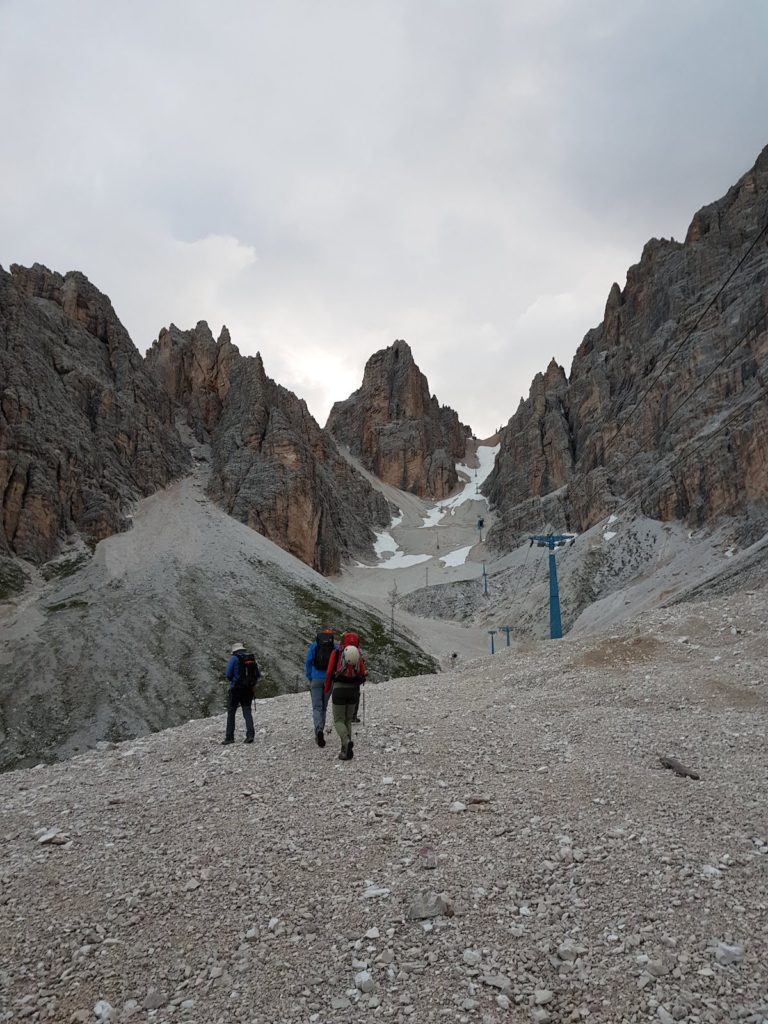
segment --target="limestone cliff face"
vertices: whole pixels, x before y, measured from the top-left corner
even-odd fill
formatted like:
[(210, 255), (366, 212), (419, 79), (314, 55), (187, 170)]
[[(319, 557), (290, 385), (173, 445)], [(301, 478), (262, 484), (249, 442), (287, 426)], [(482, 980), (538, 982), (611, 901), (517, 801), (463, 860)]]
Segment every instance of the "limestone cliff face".
[(737, 516), (757, 533), (768, 525), (768, 361), (768, 237), (763, 237), (646, 396), (646, 387), (661, 370), (768, 221), (768, 146), (754, 166), (723, 198), (696, 213), (684, 243), (653, 239), (645, 246), (640, 262), (629, 269), (625, 287), (611, 286), (602, 323), (587, 334), (576, 352), (568, 380), (554, 364), (534, 381), (531, 392), (504, 429), (500, 454), (484, 492), (501, 513), (490, 540), (503, 550), (515, 542), (519, 533), (550, 523), (554, 528), (581, 531), (599, 520), (627, 496), (636, 496), (643, 514), (662, 519), (684, 519), (694, 527), (721, 516)]
[(410, 348), (405, 341), (398, 340), (391, 346), (374, 354), (366, 364), (362, 386), (347, 399), (333, 405), (326, 427), (339, 443), (344, 444), (372, 472), (384, 482), (425, 497), (440, 499), (450, 494), (457, 484), (456, 460), (463, 458), (470, 429), (462, 424), (453, 410), (440, 404), (430, 393), (427, 380), (415, 364)]
[(55, 555), (63, 537), (75, 530), (96, 541), (120, 529), (126, 504), (165, 485), (188, 468), (189, 457), (174, 427), (172, 401), (144, 371), (143, 362), (108, 300), (81, 273), (56, 274), (37, 263), (29, 269), (13, 265), (9, 274), (0, 268), (0, 493), (2, 500), (0, 551), (40, 563)]
[(345, 559), (371, 551), (374, 527), (386, 525), (391, 518), (386, 500), (342, 458), (332, 438), (322, 431), (307, 409), (305, 402), (267, 377), (261, 357), (242, 357), (224, 327), (217, 342), (203, 321), (187, 333), (173, 326), (163, 331), (146, 356), (147, 367), (172, 398), (186, 407), (190, 425), (200, 439), (210, 439), (212, 457), (210, 493), (227, 511), (324, 574), (337, 573)]

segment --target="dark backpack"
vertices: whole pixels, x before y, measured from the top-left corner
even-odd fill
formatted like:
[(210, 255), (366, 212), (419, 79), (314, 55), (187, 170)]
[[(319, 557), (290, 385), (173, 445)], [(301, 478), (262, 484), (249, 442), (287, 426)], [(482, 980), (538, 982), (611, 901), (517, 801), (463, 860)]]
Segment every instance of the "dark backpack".
[(237, 684), (244, 689), (249, 690), (252, 694), (260, 677), (260, 671), (254, 655), (246, 652), (237, 652), (238, 664), (238, 673)]
[(312, 664), (315, 669), (323, 671), (327, 670), (331, 654), (334, 648), (334, 638), (332, 633), (319, 633), (316, 638), (316, 649), (313, 658)]

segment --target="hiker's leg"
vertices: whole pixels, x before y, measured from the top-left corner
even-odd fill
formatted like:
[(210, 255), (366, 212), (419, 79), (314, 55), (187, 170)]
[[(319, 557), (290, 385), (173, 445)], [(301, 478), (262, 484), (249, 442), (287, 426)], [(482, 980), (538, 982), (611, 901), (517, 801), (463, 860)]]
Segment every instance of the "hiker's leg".
[(358, 717), (360, 703), (360, 699), (359, 690), (358, 691), (358, 696), (356, 701), (353, 707), (353, 712), (352, 719), (355, 723), (359, 721), (359, 715)]
[(225, 739), (230, 740), (234, 740), (235, 721), (235, 716), (239, 701), (235, 691), (231, 689), (228, 692), (227, 718)]
[(356, 712), (357, 704), (350, 704), (346, 706), (346, 718), (345, 723), (347, 727), (348, 734), (348, 738), (350, 742), (353, 740), (352, 725)]
[(330, 692), (323, 692), (322, 713), (322, 721), (323, 729), (325, 728), (327, 713), (328, 704), (330, 699)]
[(255, 735), (254, 723), (252, 713), (252, 698), (243, 698), (241, 702), (242, 710), (245, 723), (246, 733), (246, 738), (250, 738), (253, 739)]
[(324, 680), (319, 680), (310, 682), (310, 689), (312, 708), (313, 727), (316, 732), (324, 728), (325, 720), (325, 708), (327, 705), (327, 698), (324, 693)]
[(345, 749), (350, 737), (349, 728), (346, 722), (348, 705), (333, 703), (333, 715), (334, 725), (341, 742), (342, 749)]

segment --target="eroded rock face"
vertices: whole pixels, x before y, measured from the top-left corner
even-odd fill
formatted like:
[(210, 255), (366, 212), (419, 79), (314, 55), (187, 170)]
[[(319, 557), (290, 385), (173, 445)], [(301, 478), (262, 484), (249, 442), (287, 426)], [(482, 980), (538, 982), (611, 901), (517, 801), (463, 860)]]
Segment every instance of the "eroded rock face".
[(391, 516), (385, 499), (342, 458), (333, 440), (317, 425), (304, 402), (266, 376), (261, 356), (242, 357), (224, 327), (217, 342), (203, 321), (187, 333), (173, 326), (163, 331), (146, 356), (148, 370), (163, 384), (172, 398), (186, 407), (189, 421), (199, 439), (210, 439), (212, 458), (209, 492), (227, 511), (324, 574), (337, 573), (344, 559), (371, 551), (374, 527), (387, 525)]
[[(631, 495), (645, 515), (664, 520), (684, 519), (694, 527), (722, 516), (739, 516), (750, 534), (763, 531), (768, 523), (768, 355), (768, 242), (764, 236), (668, 365), (663, 368), (768, 220), (768, 146), (750, 171), (721, 199), (696, 213), (684, 243), (654, 239), (646, 244), (640, 262), (629, 269), (624, 289), (612, 285), (601, 324), (586, 334), (574, 358), (569, 379), (554, 363), (533, 381), (531, 392), (505, 427), (496, 466), (483, 490), (502, 514), (489, 539), (503, 550), (515, 544), (521, 533), (545, 527), (581, 531), (598, 521)], [(663, 367), (660, 378), (645, 396), (646, 388)]]
[(57, 274), (36, 263), (31, 269), (13, 265), (9, 274), (0, 268), (0, 493), (2, 497), (1, 550), (41, 563), (55, 555), (63, 538), (74, 529), (97, 541), (119, 530), (127, 504), (164, 486), (186, 469), (190, 459), (173, 425), (173, 406), (167, 395), (145, 372), (142, 360), (106, 297), (80, 273)]
[(462, 424), (453, 410), (438, 403), (436, 397), (430, 395), (428, 382), (414, 362), (410, 348), (405, 341), (398, 340), (391, 346), (374, 354), (366, 364), (362, 386), (346, 400), (333, 405), (326, 427), (338, 442), (345, 445), (372, 472), (384, 482), (424, 497), (439, 499), (449, 495), (457, 483), (456, 460), (463, 458), (470, 429)]

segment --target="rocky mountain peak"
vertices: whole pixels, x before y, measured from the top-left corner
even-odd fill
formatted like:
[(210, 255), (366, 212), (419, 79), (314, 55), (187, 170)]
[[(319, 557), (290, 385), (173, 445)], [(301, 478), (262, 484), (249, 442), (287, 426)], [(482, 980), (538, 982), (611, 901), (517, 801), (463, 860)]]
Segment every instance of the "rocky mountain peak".
[(567, 379), (564, 368), (553, 357), (547, 367), (547, 369), (543, 377), (543, 382), (545, 390), (549, 391), (567, 383)]
[(373, 354), (366, 364), (361, 387), (346, 400), (333, 405), (326, 427), (338, 442), (346, 446), (368, 469), (385, 482), (423, 496), (439, 499), (452, 492), (458, 481), (455, 465), (464, 455), (470, 429), (462, 424), (453, 410), (440, 404), (435, 396), (431, 396), (427, 379), (415, 363), (410, 347), (404, 340), (398, 339), (390, 346)]
[(145, 373), (143, 362), (108, 299), (79, 272), (60, 275), (39, 264), (26, 268), (13, 264), (10, 274), (0, 269), (0, 485), (3, 519), (0, 534), (0, 550), (40, 563), (54, 556), (65, 536), (78, 530), (90, 540), (99, 540), (120, 529), (127, 508), (136, 498), (148, 495), (182, 473), (190, 462), (174, 426), (172, 405), (165, 393)]
[(223, 327), (217, 343), (206, 321), (200, 321), (190, 331), (182, 331), (174, 323), (160, 331), (158, 338), (147, 352), (146, 361), (154, 377), (162, 386), (173, 401), (187, 407), (189, 423), (200, 440), (203, 432), (212, 430), (220, 418), (223, 402), (229, 390), (232, 367), (240, 358), (239, 350), (232, 343), (227, 330)]
[[(768, 248), (765, 239), (754, 247), (732, 280), (728, 279), (768, 221), (768, 146), (754, 165), (722, 198), (695, 213), (684, 243), (666, 239), (650, 239), (638, 263), (628, 269), (625, 287), (611, 286), (602, 323), (587, 333), (576, 352), (568, 379), (548, 372), (506, 426), (495, 469), (484, 489), (501, 513), (490, 539), (504, 549), (515, 543), (520, 532), (548, 524), (557, 529), (584, 531), (632, 495), (645, 515), (657, 519), (686, 519), (693, 527), (723, 516), (739, 517), (748, 536), (759, 534), (768, 522), (768, 402), (759, 401), (768, 346), (764, 315), (768, 305)], [(543, 499), (532, 521), (530, 498)]]
[(123, 325), (120, 322), (108, 297), (98, 290), (85, 275), (78, 271), (71, 271), (63, 275), (50, 270), (42, 264), (35, 263), (30, 269), (17, 264), (11, 264), (10, 270), (14, 283), (20, 294), (32, 300), (39, 299), (55, 304), (69, 321), (80, 326), (95, 338), (112, 346), (125, 348), (132, 356), (139, 357)]
[(302, 400), (267, 376), (261, 355), (243, 356), (223, 327), (217, 343), (203, 321), (190, 331), (181, 331), (173, 325), (163, 331), (146, 355), (147, 368), (162, 384), (173, 400), (186, 409), (189, 424), (200, 441), (211, 442), (210, 494), (226, 511), (325, 574), (336, 573), (345, 559), (371, 551), (373, 528), (390, 522), (388, 503), (342, 458), (331, 437), (321, 430)]

